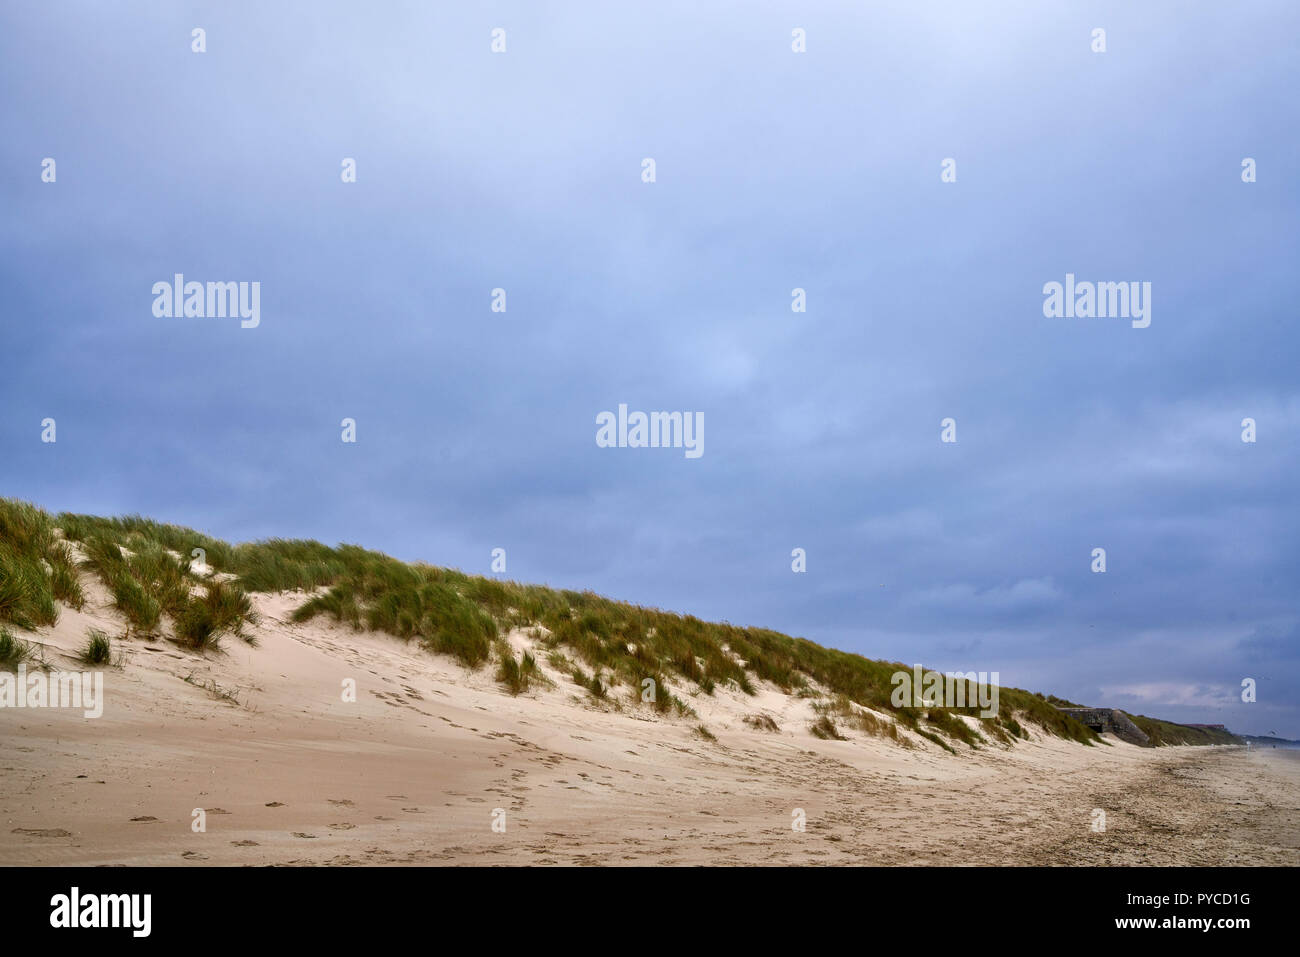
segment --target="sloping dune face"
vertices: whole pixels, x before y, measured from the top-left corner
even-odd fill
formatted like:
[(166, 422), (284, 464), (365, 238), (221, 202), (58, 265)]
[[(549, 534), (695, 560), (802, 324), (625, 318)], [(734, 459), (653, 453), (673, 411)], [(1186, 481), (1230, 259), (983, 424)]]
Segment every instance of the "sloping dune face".
[[(724, 688), (696, 706), (697, 717), (660, 716), (650, 707), (598, 705), (543, 659), (540, 667), (552, 683), (513, 697), (491, 677), (392, 638), (325, 623), (293, 624), (288, 617), (302, 596), (259, 596), (255, 645), (228, 643), (226, 651), (202, 656), (164, 640), (126, 641), (122, 666), (105, 668), (102, 718), (63, 708), (0, 711), (2, 863), (350, 863), (747, 863), (1212, 863), (1248, 857), (1257, 862), (1296, 863), (1295, 844), (1270, 843), (1256, 825), (1269, 788), (1295, 787), (1283, 768), (1261, 767), (1262, 757), (1228, 749), (1092, 747), (1038, 734), (1015, 747), (989, 746), (953, 755), (922, 740), (910, 749), (845, 728), (846, 740), (821, 740), (807, 730), (815, 715), (808, 701), (766, 686), (753, 697)], [(50, 667), (83, 668), (73, 660), (86, 628), (122, 628), (94, 586), (85, 608), (36, 633)], [(745, 719), (766, 715), (777, 731), (756, 728)], [(1106, 830), (1094, 831), (1096, 809), (1106, 810)], [(510, 639), (522, 649), (534, 640), (518, 631)], [(1286, 822), (1275, 822), (1273, 838), (1283, 842)]]
[[(54, 622), (7, 626), (31, 651), (7, 681), (24, 680), (23, 698), (0, 708), (0, 864), (496, 864), (607, 864), (1296, 863), (1296, 764), (1230, 748), (1137, 748), (1109, 739), (1091, 746), (1049, 733), (1022, 714), (1022, 733), (1002, 741), (984, 732), (973, 746), (951, 737), (928, 737), (888, 710), (865, 707), (806, 675), (795, 687), (757, 676), (703, 686), (674, 671), (649, 693), (614, 667), (594, 667), (542, 625), (502, 625), (486, 660), (473, 666), (424, 642), (358, 627), (345, 616), (300, 614), (304, 604), (330, 590), (250, 592), (237, 630), (198, 645), (178, 638), (176, 623), (165, 611), (154, 628), (136, 627), (123, 610), (122, 583), (96, 571), (93, 543), (56, 537), (67, 546), (80, 594), (59, 600)], [(234, 576), (205, 561), (188, 566), (190, 594), (206, 600), (206, 582)], [(59, 681), (84, 676), (88, 695), (76, 702), (57, 701)], [(109, 638), (108, 661), (85, 662), (89, 634)], [(51, 691), (40, 704), (29, 691), (42, 684)], [(177, 615), (198, 614), (173, 595)], [(983, 721), (957, 716), (978, 732)]]

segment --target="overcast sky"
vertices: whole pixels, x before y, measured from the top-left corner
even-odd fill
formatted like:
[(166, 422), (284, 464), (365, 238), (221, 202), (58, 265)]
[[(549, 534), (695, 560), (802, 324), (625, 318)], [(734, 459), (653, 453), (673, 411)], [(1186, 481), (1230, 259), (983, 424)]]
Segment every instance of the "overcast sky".
[[(1300, 738), (1298, 223), (1300, 219), (1300, 8), (1294, 3), (825, 3), (527, 3), (5, 5), (0, 12), (0, 492), (56, 510), (145, 514), (234, 540), (311, 536), (487, 574), (492, 548), (506, 548), (508, 578), (596, 592), (712, 619), (766, 626), (873, 657), (1000, 674), (1003, 683), (1135, 712)], [(245, 330), (237, 319), (155, 318), (152, 287), (179, 272), (188, 280), (260, 282), (260, 326)], [(705, 451), (597, 447), (596, 415), (618, 407), (702, 413)], [(1117, 318), (1045, 318), (1043, 285), (1081, 280), (1151, 282), (1150, 327)], [(1246, 677), (1258, 680), (1258, 703), (1239, 700)], [(941, 442), (940, 420), (952, 417), (958, 441)], [(792, 548), (806, 549), (807, 572), (792, 572)], [(343, 158), (356, 159), (356, 183), (341, 182)], [(44, 418), (56, 419), (57, 442), (40, 441)], [(806, 289), (807, 312), (792, 312), (792, 289)], [(356, 443), (341, 441), (343, 418), (356, 419)], [(1241, 181), (1245, 157), (1256, 160), (1257, 183)], [(1245, 417), (1257, 421), (1257, 442), (1241, 441)], [(956, 160), (956, 183), (940, 181), (944, 159)], [(492, 312), (492, 289), (506, 290), (506, 312)], [(194, 27), (206, 30), (206, 53), (192, 52)], [(807, 53), (792, 51), (793, 29), (805, 29)]]

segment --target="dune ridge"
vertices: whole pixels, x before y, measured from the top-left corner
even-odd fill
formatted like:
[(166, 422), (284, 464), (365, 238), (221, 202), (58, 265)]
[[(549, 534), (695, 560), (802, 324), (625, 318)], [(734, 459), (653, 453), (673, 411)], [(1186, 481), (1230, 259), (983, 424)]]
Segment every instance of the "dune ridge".
[[(111, 582), (92, 563), (94, 527), (58, 517), (41, 549), (66, 549), (78, 593), (59, 600), (54, 619), (22, 632), (34, 667), (81, 670), (89, 632), (110, 636), (103, 717), (90, 721), (73, 709), (0, 709), (0, 863), (390, 864), (873, 863), (1295, 863), (1300, 764), (1231, 746), (1138, 748), (1104, 735), (1063, 736), (1010, 703), (1009, 720), (950, 715), (971, 733), (969, 740), (916, 714), (914, 725), (874, 699), (864, 704), (825, 682), (842, 653), (827, 651), (819, 674), (786, 675), (775, 635), (725, 625), (733, 678), (702, 654), (696, 681), (657, 658), (663, 689), (645, 702), (628, 679), (649, 652), (623, 649), (602, 664), (520, 610), (502, 615), (482, 661), (440, 649), (417, 631), (407, 638), (369, 627), (368, 610), (388, 593), (369, 595), (356, 575), (296, 590), (244, 590), (237, 549), (189, 560), (187, 586), (202, 601), (212, 579), (237, 589), (248, 599), (218, 633), (196, 644), (177, 635), (166, 612), (151, 630), (132, 625)], [(504, 588), (508, 600), (528, 598), (528, 587), (462, 576), (455, 587)], [(148, 550), (126, 521), (121, 532), (127, 558)], [(591, 610), (606, 600), (546, 590)], [(513, 684), (500, 666), (508, 658), (528, 675)], [(586, 678), (605, 678), (603, 695), (575, 677), (575, 665)], [(735, 646), (769, 656), (752, 667)], [(350, 613), (339, 584), (350, 587), (358, 618)], [(6, 548), (22, 538), (6, 527)]]

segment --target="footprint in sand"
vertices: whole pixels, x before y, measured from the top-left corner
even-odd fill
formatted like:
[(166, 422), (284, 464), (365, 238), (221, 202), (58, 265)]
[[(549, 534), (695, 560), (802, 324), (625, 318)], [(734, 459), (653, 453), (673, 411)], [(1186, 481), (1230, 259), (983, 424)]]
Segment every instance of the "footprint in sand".
[(286, 806), (282, 802), (274, 801), (269, 803), (264, 806), (273, 808), (278, 807)]
[(182, 858), (190, 860), (208, 860), (209, 858), (205, 855), (189, 850), (187, 850), (181, 854)]
[(260, 846), (257, 842), (250, 840), (231, 841), (231, 845), (243, 847)]
[(302, 832), (292, 832), (292, 836), (303, 839), (315, 839), (316, 835), (306, 833)]
[(347, 799), (327, 799), (330, 804), (338, 806), (354, 806), (354, 802)]
[(131, 818), (130, 822), (155, 822), (159, 819), (155, 817), (146, 815)]
[(66, 830), (60, 828), (42, 829), (20, 828), (14, 828), (11, 833), (39, 837), (71, 837), (72, 833)]
[(347, 830), (355, 828), (355, 825), (350, 823), (336, 823), (327, 825), (330, 829), (339, 830)]

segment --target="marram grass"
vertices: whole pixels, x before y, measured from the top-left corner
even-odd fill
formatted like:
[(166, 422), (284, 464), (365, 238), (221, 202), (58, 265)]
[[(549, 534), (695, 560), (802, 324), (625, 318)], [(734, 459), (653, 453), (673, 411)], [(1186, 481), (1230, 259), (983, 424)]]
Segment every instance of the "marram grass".
[[(246, 592), (300, 591), (303, 599), (291, 617), (300, 623), (322, 615), (355, 629), (388, 633), (477, 668), (496, 659), (498, 680), (513, 694), (523, 693), (542, 676), (530, 654), (517, 661), (501, 639), (513, 627), (532, 627), (547, 657), (594, 698), (606, 700), (614, 687), (634, 705), (687, 716), (694, 712), (668, 689), (669, 682), (691, 694), (713, 695), (720, 687), (751, 696), (763, 680), (787, 692), (823, 700), (814, 732), (838, 736), (838, 724), (904, 743), (900, 727), (948, 749), (1012, 744), (1029, 737), (1028, 729), (1090, 745), (1097, 734), (1055, 707), (1059, 700), (1019, 689), (999, 687), (997, 715), (981, 719), (978, 708), (938, 709), (894, 706), (892, 675), (911, 666), (867, 658), (766, 629), (718, 623), (581, 592), (468, 575), (456, 570), (404, 562), (355, 545), (328, 546), (315, 541), (275, 539), (233, 546), (199, 532), (139, 517), (107, 518), (65, 513), (54, 517), (25, 502), (0, 499), (0, 619), (26, 629), (56, 621), (59, 603), (84, 602), (65, 541), (77, 542), (135, 631), (154, 633), (170, 619), (175, 639), (199, 650), (215, 648), (223, 634), (241, 635), (253, 612)], [(1218, 743), (1215, 735), (1138, 716), (1134, 719), (1157, 743)], [(647, 704), (643, 699), (646, 678), (655, 681)], [(830, 693), (829, 704), (814, 687)]]

